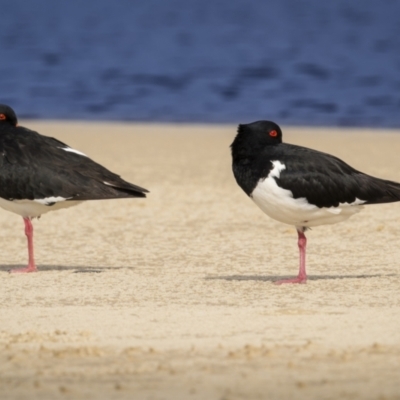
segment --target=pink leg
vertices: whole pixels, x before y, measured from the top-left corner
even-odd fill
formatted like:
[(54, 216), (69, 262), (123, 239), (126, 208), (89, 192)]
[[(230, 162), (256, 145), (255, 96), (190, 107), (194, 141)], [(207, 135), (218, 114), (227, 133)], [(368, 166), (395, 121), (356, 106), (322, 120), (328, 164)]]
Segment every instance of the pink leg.
[(298, 243), (300, 259), (299, 273), (297, 277), (295, 278), (277, 281), (274, 283), (276, 284), (291, 283), (306, 283), (307, 279), (306, 270), (306, 263), (305, 259), (306, 253), (306, 248), (307, 240), (305, 236), (303, 231), (298, 231)]
[(25, 235), (27, 236), (28, 246), (29, 262), (27, 267), (25, 268), (16, 269), (9, 271), (12, 273), (21, 273), (36, 272), (37, 270), (34, 260), (33, 243), (33, 227), (30, 218), (24, 218), (25, 228)]

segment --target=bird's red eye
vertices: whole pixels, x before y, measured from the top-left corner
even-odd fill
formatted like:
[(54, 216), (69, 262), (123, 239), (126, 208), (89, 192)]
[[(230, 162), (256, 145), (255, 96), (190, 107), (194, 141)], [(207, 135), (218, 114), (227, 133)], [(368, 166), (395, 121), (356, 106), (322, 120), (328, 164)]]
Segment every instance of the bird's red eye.
[(276, 130), (273, 130), (269, 132), (269, 134), (271, 137), (275, 137), (279, 135), (278, 134)]
[(6, 115), (4, 114), (0, 114), (0, 120), (6, 120)]

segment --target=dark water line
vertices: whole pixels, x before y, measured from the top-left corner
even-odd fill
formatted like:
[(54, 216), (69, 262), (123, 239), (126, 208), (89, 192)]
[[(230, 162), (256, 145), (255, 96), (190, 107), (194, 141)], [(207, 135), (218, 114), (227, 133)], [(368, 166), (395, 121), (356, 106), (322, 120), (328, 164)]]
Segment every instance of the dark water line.
[(282, 124), (378, 127), (400, 127), (400, 2), (375, 0), (322, 2), (318, 0), (256, 0), (251, 2), (239, 0), (208, 2), (197, 0), (149, 0), (145, 2), (122, 0), (53, 1), (45, 0), (7, 2), (0, 0), (3, 12), (0, 34), (0, 102), (13, 106), (21, 118), (31, 118), (136, 121), (230, 123), (247, 122), (258, 119), (273, 119)]

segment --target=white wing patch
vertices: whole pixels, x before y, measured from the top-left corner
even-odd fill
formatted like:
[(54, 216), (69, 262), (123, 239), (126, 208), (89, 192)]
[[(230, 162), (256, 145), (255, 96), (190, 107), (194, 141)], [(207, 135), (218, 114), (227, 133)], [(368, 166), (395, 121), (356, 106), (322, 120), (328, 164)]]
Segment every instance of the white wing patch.
[(71, 148), (69, 147), (57, 147), (65, 151), (70, 152), (83, 156), (88, 157), (87, 155), (82, 152), (79, 151)]
[(52, 196), (53, 197), (49, 197), (41, 199), (34, 199), (34, 201), (41, 204), (46, 205), (52, 204), (64, 201), (68, 200), (67, 199), (60, 196), (56, 197)]
[(270, 172), (267, 178), (280, 178), (280, 172), (286, 169), (286, 166), (279, 161), (272, 161), (273, 166), (274, 166), (272, 170)]
[(108, 183), (110, 182), (103, 181), (103, 182), (105, 185), (113, 187), (118, 188), (118, 186), (114, 184)]

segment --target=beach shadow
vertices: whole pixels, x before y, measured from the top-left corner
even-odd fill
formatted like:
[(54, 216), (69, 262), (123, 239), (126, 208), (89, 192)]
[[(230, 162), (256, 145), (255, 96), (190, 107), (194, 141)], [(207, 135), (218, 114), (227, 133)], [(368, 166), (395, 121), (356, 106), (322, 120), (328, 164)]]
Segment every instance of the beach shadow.
[[(38, 272), (59, 271), (70, 271), (74, 273), (100, 273), (104, 272), (108, 270), (114, 270), (118, 269), (127, 268), (131, 269), (131, 267), (108, 267), (104, 266), (98, 267), (73, 266), (57, 265), (37, 265)], [(10, 270), (22, 268), (26, 267), (26, 265), (20, 264), (15, 264), (13, 265), (0, 265), (0, 271), (8, 273)]]
[[(253, 275), (233, 275), (229, 276), (212, 276), (203, 278), (206, 280), (216, 280), (239, 281), (260, 281), (273, 282), (281, 280), (293, 278), (296, 275), (290, 276), (279, 276), (275, 275), (271, 276)], [(369, 274), (347, 275), (309, 275), (306, 279), (311, 281), (326, 280), (354, 279), (366, 279), (398, 276), (398, 274), (392, 273), (390, 274)]]

